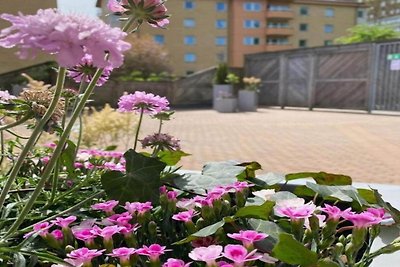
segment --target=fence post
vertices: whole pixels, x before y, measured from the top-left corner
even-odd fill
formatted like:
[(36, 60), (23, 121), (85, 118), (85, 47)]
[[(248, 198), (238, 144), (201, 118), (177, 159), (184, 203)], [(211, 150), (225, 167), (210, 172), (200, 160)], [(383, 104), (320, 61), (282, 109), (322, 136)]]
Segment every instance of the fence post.
[(308, 56), (310, 56), (310, 69), (307, 86), (308, 85), (307, 91), (308, 93), (308, 106), (309, 110), (313, 110), (315, 103), (315, 89), (317, 74), (317, 55), (316, 53), (312, 53)]
[(366, 94), (367, 98), (367, 109), (368, 113), (370, 113), (375, 109), (376, 101), (377, 82), (378, 77), (378, 73), (379, 51), (378, 46), (376, 43), (372, 43), (370, 47), (369, 56), (369, 69), (367, 75), (368, 78), (367, 83), (366, 90), (367, 90)]
[(287, 59), (286, 55), (282, 53), (279, 58), (280, 67), (279, 72), (279, 104), (282, 110), (283, 109), (284, 109), (286, 102), (286, 86), (287, 66)]

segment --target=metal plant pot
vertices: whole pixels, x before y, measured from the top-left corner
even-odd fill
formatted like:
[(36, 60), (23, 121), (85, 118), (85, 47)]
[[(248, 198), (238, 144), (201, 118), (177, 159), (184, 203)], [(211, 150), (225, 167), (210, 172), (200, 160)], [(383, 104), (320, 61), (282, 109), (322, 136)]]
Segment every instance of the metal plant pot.
[(258, 101), (258, 96), (256, 91), (242, 90), (239, 91), (238, 100), (238, 106), (240, 111), (257, 111)]

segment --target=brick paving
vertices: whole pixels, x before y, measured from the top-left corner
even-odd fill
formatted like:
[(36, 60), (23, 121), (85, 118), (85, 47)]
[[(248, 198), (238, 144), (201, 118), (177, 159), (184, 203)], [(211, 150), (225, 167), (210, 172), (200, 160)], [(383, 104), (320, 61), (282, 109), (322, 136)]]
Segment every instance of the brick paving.
[[(260, 108), (258, 112), (240, 113), (221, 113), (211, 110), (178, 110), (171, 121), (166, 123), (164, 130), (180, 139), (183, 150), (193, 155), (181, 160), (184, 169), (200, 170), (204, 163), (212, 161), (234, 160), (241, 161), (258, 161), (264, 169), (258, 173), (273, 172), (286, 173), (308, 171), (323, 171), (350, 175), (354, 181), (393, 184), (400, 184), (400, 115), (376, 115), (342, 112), (268, 109)], [(153, 120), (144, 120), (143, 134), (156, 131), (157, 126)]]

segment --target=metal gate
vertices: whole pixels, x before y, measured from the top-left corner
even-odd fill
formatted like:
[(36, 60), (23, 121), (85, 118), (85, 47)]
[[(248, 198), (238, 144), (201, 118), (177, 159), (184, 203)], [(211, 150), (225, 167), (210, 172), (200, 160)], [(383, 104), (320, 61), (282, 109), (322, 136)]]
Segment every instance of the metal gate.
[(371, 101), (373, 105), (372, 109), (376, 110), (395, 111), (400, 111), (400, 42), (394, 42), (390, 43), (377, 43), (375, 49), (375, 61), (373, 75), (375, 75), (375, 83), (372, 87), (373, 92)]

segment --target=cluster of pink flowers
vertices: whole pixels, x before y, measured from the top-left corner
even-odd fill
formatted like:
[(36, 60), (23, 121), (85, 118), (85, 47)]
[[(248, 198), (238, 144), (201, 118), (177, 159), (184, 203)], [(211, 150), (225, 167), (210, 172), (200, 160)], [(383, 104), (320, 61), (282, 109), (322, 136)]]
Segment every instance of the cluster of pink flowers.
[(2, 30), (0, 34), (0, 46), (6, 48), (19, 47), (19, 56), (24, 59), (41, 51), (56, 55), (59, 65), (63, 67), (73, 67), (80, 64), (82, 58), (86, 55), (91, 55), (93, 66), (101, 68), (110, 67), (116, 68), (122, 65), (124, 57), (122, 53), (130, 48), (130, 44), (124, 41), (126, 34), (118, 28), (113, 28), (103, 22), (99, 19), (95, 19), (78, 15), (68, 14), (63, 14), (54, 9), (48, 9), (44, 10), (40, 10), (34, 15), (20, 15), (2, 14), (1, 18), (10, 22), (13, 25)]
[(128, 15), (134, 18), (139, 21), (147, 21), (151, 26), (158, 27), (163, 27), (169, 24), (168, 15), (166, 14), (167, 10), (164, 4), (165, 1), (159, 0), (135, 0), (131, 1), (125, 0), (109, 0), (107, 5), (108, 9), (116, 14), (123, 15)]
[(118, 111), (123, 112), (135, 112), (139, 113), (142, 112), (146, 114), (154, 115), (159, 113), (165, 111), (169, 110), (169, 101), (165, 97), (161, 97), (157, 95), (151, 93), (147, 93), (143, 91), (137, 91), (132, 94), (126, 94), (120, 97), (118, 104)]

